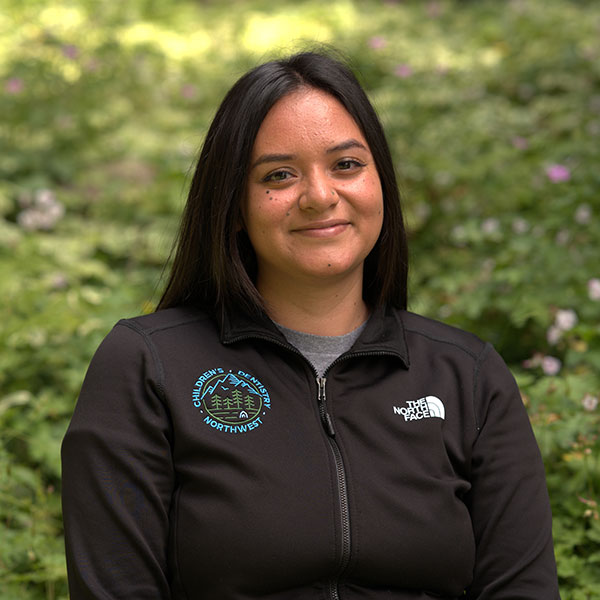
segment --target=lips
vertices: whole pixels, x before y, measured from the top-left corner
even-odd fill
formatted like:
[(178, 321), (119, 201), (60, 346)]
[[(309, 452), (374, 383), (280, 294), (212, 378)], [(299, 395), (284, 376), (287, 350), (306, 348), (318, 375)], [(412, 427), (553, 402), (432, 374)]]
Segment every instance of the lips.
[(302, 226), (293, 229), (294, 232), (305, 233), (324, 231), (335, 231), (344, 229), (351, 224), (346, 220), (340, 219), (332, 220), (312, 222)]

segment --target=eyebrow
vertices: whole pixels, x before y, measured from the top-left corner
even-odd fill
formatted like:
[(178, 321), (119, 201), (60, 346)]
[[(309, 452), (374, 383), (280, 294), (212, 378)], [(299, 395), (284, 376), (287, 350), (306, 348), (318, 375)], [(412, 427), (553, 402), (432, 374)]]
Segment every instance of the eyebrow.
[[(262, 164), (272, 162), (283, 162), (293, 160), (297, 157), (293, 154), (278, 154), (262, 154), (251, 166), (251, 170)], [(352, 138), (329, 148), (325, 151), (328, 155), (340, 151), (347, 150), (353, 148), (360, 148), (367, 151), (367, 149), (364, 144), (355, 139)]]
[(274, 162), (283, 162), (292, 160), (296, 158), (296, 155), (290, 154), (263, 154), (251, 165), (251, 170), (263, 163)]
[(327, 154), (330, 154), (339, 151), (347, 150), (353, 148), (360, 148), (364, 150), (368, 150), (367, 149), (364, 144), (363, 144), (357, 140), (352, 138), (343, 142), (332, 147), (327, 149)]

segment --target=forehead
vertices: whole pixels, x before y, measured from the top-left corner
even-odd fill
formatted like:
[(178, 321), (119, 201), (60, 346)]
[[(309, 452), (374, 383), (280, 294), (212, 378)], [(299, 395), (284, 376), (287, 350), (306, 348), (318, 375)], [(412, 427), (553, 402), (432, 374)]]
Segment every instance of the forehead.
[(349, 138), (353, 138), (367, 145), (360, 129), (350, 114), (336, 98), (326, 92), (312, 88), (303, 88), (285, 96), (274, 104), (260, 126), (254, 145), (253, 154), (264, 152), (274, 145), (290, 145), (301, 143), (320, 145), (334, 144)]

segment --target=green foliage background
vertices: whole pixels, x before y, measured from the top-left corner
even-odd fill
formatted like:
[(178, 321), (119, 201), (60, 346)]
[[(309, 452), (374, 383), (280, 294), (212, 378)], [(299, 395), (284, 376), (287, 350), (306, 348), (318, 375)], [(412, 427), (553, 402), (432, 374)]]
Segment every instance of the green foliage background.
[(160, 289), (159, 281), (189, 183), (189, 171), (211, 116), (224, 92), (245, 69), (271, 56), (301, 47), (307, 39), (334, 44), (350, 57), (386, 125), (404, 192), (412, 254), (410, 287), (411, 309), (474, 331), (495, 344), (516, 374), (544, 457), (555, 520), (555, 543), (563, 600), (600, 599), (600, 441), (600, 250), (600, 6), (596, 1), (552, 0), (397, 2), (356, 1), (200, 2), (169, 0), (0, 0), (0, 343), (0, 588), (2, 598), (52, 599), (67, 598), (61, 519), (59, 448), (88, 362), (99, 342), (117, 319), (152, 310)]

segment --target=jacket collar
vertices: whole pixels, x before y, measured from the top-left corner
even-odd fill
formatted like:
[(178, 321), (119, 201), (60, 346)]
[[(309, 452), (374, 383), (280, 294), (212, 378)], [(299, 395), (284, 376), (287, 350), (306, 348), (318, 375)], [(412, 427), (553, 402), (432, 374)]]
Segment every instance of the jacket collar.
[[(388, 307), (378, 307), (372, 313), (362, 333), (350, 351), (351, 354), (384, 354), (394, 356), (400, 359), (407, 369), (410, 363), (402, 316), (403, 311)], [(231, 344), (245, 339), (256, 338), (271, 341), (278, 344), (287, 343), (283, 335), (267, 315), (250, 316), (243, 312), (231, 313), (225, 312), (221, 322), (221, 341), (225, 344)]]

